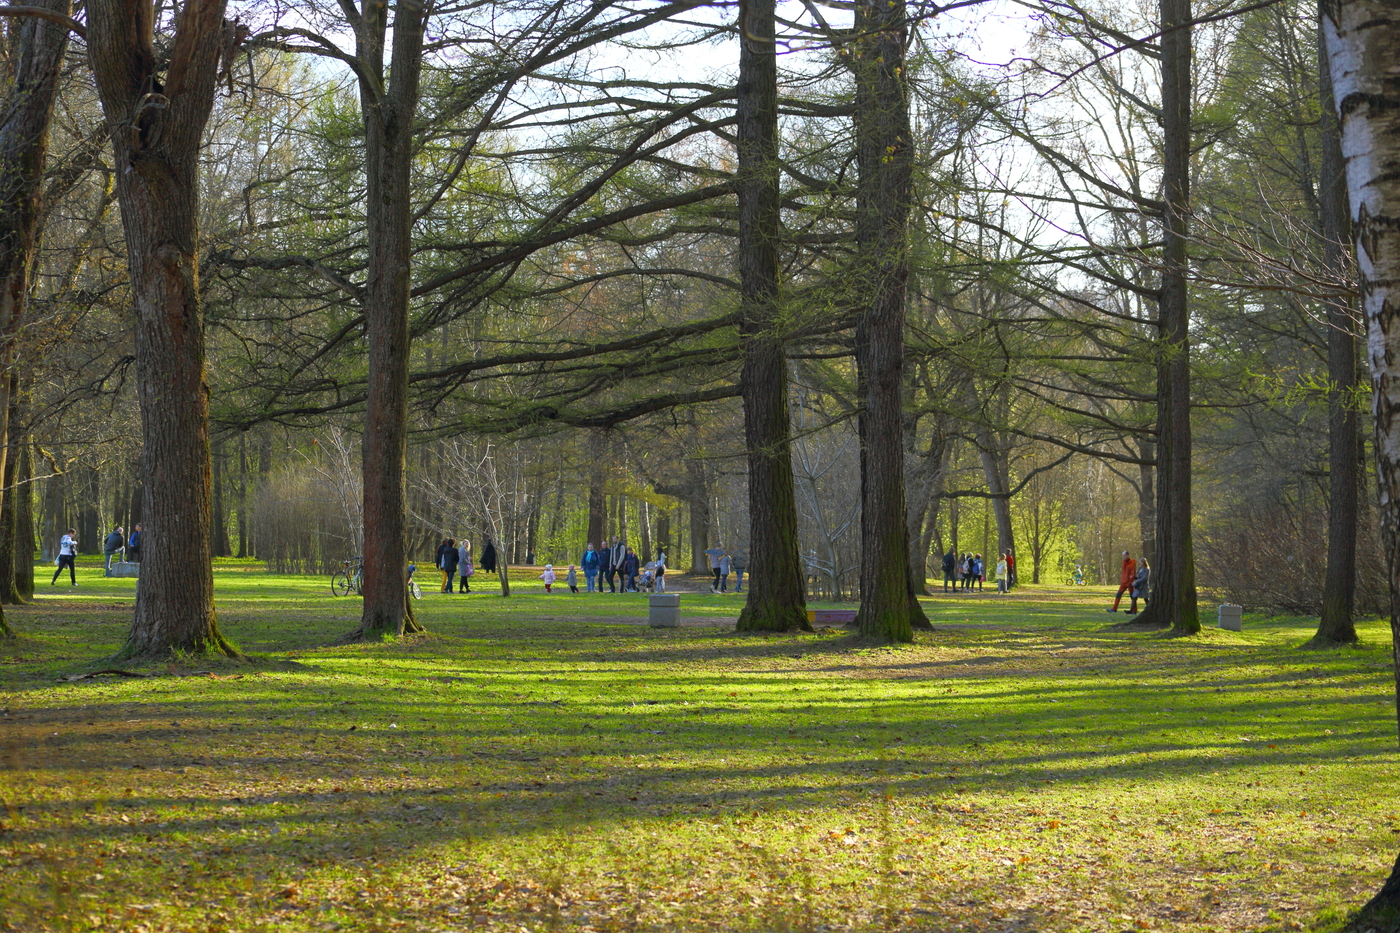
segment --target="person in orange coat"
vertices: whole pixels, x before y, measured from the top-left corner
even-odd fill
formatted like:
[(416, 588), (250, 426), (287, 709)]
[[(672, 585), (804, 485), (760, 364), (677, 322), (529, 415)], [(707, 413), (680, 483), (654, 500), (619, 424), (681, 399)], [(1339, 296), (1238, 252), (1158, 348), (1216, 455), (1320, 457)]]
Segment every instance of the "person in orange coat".
[(1130, 556), (1129, 552), (1125, 550), (1122, 554), (1122, 561), (1120, 573), (1120, 584), (1112, 608), (1105, 611), (1117, 613), (1123, 594), (1131, 592), (1136, 575), (1136, 563)]

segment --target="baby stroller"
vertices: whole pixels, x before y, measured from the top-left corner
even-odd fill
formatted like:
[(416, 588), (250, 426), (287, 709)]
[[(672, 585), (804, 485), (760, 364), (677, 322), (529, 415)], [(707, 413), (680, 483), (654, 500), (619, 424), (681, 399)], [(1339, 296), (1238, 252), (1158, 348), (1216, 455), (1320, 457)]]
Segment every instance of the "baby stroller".
[(637, 580), (637, 591), (644, 593), (655, 593), (656, 566), (654, 561), (646, 564)]

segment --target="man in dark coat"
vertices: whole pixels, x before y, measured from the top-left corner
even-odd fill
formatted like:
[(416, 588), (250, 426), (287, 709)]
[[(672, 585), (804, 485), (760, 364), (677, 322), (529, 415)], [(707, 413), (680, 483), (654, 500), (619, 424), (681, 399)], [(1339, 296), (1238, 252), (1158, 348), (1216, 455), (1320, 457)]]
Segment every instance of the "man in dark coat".
[(125, 544), (124, 528), (118, 526), (114, 531), (108, 534), (104, 541), (105, 569), (104, 576), (111, 577), (111, 565), (114, 557), (119, 555)]
[(603, 581), (607, 582), (610, 592), (616, 592), (612, 578), (612, 552), (605, 542), (603, 548), (599, 551), (598, 558), (599, 579), (598, 592), (602, 592)]
[(942, 559), (942, 566), (943, 582), (945, 593), (950, 591), (956, 587), (955, 569), (958, 558), (951, 547)]
[(489, 537), (481, 554), (480, 565), (480, 569), (485, 573), (495, 573), (497, 568), (497, 552)]

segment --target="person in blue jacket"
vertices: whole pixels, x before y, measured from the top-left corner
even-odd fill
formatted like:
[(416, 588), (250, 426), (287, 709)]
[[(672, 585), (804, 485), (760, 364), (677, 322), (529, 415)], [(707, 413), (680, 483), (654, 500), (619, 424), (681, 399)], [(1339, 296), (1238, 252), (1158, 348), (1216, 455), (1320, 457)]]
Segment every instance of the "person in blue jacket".
[(586, 592), (594, 592), (596, 579), (599, 571), (600, 557), (593, 544), (589, 543), (579, 562), (584, 572), (586, 583)]

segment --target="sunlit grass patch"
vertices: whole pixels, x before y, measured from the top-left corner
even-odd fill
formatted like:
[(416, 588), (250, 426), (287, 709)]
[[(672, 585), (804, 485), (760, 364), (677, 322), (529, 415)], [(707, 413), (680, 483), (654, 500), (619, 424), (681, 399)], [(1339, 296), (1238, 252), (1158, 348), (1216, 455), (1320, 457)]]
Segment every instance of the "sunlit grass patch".
[(327, 581), (220, 567), (216, 577), (221, 626), (255, 657), (248, 665), (163, 665), (141, 679), (58, 681), (120, 646), (135, 588), (80, 570), (79, 593), (42, 587), (37, 604), (7, 611), (22, 637), (0, 646), (0, 797), (0, 930), (874, 930), (1278, 930), (1328, 924), (1379, 886), (1398, 841), (1393, 691), (1384, 624), (1367, 621), (1360, 650), (1300, 651), (1310, 620), (1247, 616), (1245, 630), (1181, 639), (1111, 631), (1104, 588), (1024, 587), (1011, 596), (936, 596), (927, 602), (936, 629), (903, 648), (863, 644), (843, 630), (760, 638), (731, 632), (738, 598), (686, 593), (687, 628), (650, 630), (641, 596), (545, 594), (518, 583), (513, 596), (428, 594), (418, 607), (431, 637), (375, 646), (334, 644), (358, 619), (358, 600), (331, 596)]

